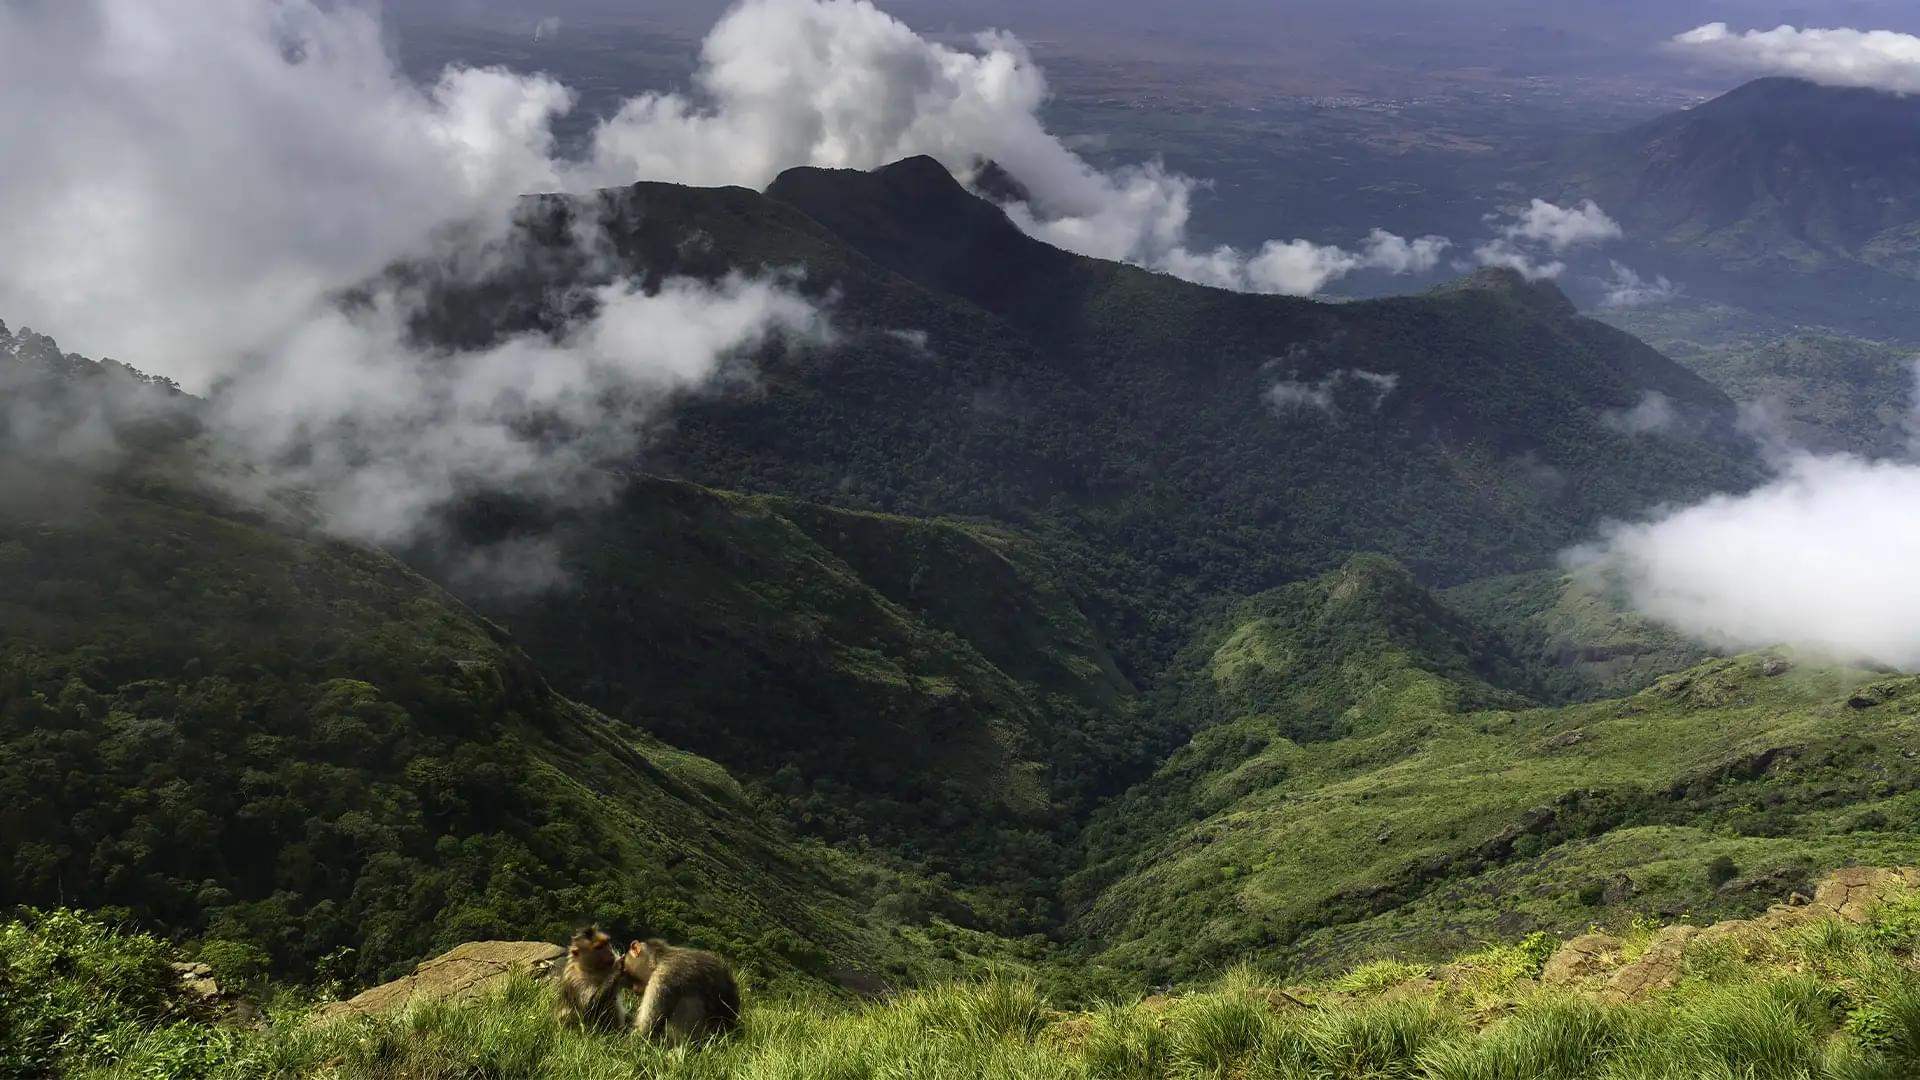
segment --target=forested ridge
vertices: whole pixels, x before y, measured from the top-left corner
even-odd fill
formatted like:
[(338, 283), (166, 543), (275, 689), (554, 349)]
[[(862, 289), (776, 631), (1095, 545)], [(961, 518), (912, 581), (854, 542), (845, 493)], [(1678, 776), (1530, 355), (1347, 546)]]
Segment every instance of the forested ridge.
[[(473, 290), (436, 292), (414, 334), (450, 345), (566, 326), (594, 270), (564, 243), (570, 215), (594, 212), (645, 280), (780, 266), (830, 313), (829, 343), (761, 349), (751, 388), (684, 395), (638, 461), (606, 461), (601, 500), (559, 507), (504, 490), (458, 500), (429, 538), (385, 551), (331, 537), (300, 492), (262, 489), (191, 396), (123, 365), (87, 361), (30, 332), (0, 334), (4, 471), (0, 473), (0, 903), (98, 908), (253, 977), (366, 983), (463, 939), (557, 937), (579, 917), (722, 949), (764, 986), (875, 990), (1012, 964), (1070, 999), (1194, 979), (1241, 960), (1275, 971), (1325, 972), (1381, 954), (1438, 959), (1485, 939), (1690, 912), (1742, 914), (1840, 864), (1912, 859), (1909, 681), (1778, 653), (1720, 660), (1628, 614), (1612, 588), (1546, 567), (1604, 516), (1748, 482), (1758, 473), (1722, 393), (1629, 336), (1581, 318), (1555, 288), (1492, 272), (1424, 296), (1338, 305), (1224, 293), (1039, 247), (929, 162), (906, 162), (871, 174), (789, 173), (767, 193), (638, 185), (582, 203), (545, 196), (523, 204), (523, 226), (544, 254)], [(541, 588), (502, 588), (468, 572), (467, 552), (527, 541), (554, 560)], [(1674, 430), (1635, 436), (1610, 419), (1654, 392), (1674, 404)]]

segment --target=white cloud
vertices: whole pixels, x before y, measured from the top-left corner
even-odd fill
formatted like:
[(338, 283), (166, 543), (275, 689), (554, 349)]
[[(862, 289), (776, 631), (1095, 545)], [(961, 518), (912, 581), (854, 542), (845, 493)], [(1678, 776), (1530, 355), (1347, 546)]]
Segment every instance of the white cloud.
[[(1812, 647), (1844, 660), (1920, 670), (1920, 509), (1920, 463), (1793, 451), (1774, 431), (1768, 451), (1777, 477), (1750, 493), (1716, 495), (1690, 507), (1662, 510), (1645, 521), (1610, 525), (1596, 543), (1567, 553), (1567, 563), (1601, 567), (1622, 582), (1635, 608), (1698, 639), (1732, 650), (1787, 644)], [(1743, 418), (1764, 436), (1772, 424), (1758, 411)]]
[(1349, 382), (1360, 382), (1372, 391), (1371, 409), (1378, 410), (1400, 382), (1397, 373), (1380, 373), (1359, 369), (1338, 369), (1316, 381), (1282, 380), (1275, 383), (1266, 391), (1265, 398), (1276, 410), (1283, 413), (1297, 409), (1317, 410), (1333, 416), (1337, 411), (1336, 394), (1342, 385)]
[(1647, 390), (1632, 408), (1603, 412), (1600, 419), (1604, 425), (1624, 433), (1637, 435), (1663, 432), (1672, 429), (1679, 420), (1679, 415), (1671, 399), (1659, 391)]
[(1278, 410), (1283, 412), (1297, 408), (1314, 409), (1331, 414), (1334, 410), (1332, 381), (1328, 379), (1313, 383), (1307, 383), (1291, 380), (1276, 382), (1266, 393), (1267, 401)]
[(344, 309), (335, 298), (401, 260), (459, 278), (501, 258), (511, 211), (521, 192), (568, 186), (580, 167), (554, 158), (550, 123), (572, 105), (572, 93), (547, 77), (453, 67), (422, 89), (397, 73), (375, 17), (362, 7), (311, 0), (202, 0), (161, 5), (145, 0), (0, 4), (0, 66), (8, 82), (0, 132), (8, 157), (0, 204), (0, 314), (53, 333), (79, 352), (120, 356), (202, 391), (220, 382), (213, 415), (223, 434), (280, 466), (273, 479), (310, 486), (337, 531), (388, 540), (422, 527), (445, 500), (481, 486), (559, 497), (579, 493), (600, 461), (633, 449), (666, 394), (711, 380), (733, 356), (779, 336), (817, 332), (819, 316), (782, 281), (736, 279), (711, 287), (673, 280), (651, 297), (618, 280), (595, 295), (596, 313), (553, 338), (523, 337), (463, 355), (420, 348), (406, 332), (419, 297), (391, 291)]
[(1901, 93), (1920, 93), (1920, 36), (1889, 31), (1864, 31), (1848, 28), (1799, 28), (1789, 25), (1735, 34), (1725, 22), (1714, 22), (1673, 37), (1674, 47), (1731, 68), (1758, 75), (1792, 76), (1831, 86), (1866, 87)]
[(969, 50), (929, 41), (864, 0), (746, 0), (723, 17), (704, 41), (694, 95), (650, 94), (631, 100), (597, 131), (589, 174), (607, 184), (642, 178), (761, 187), (792, 165), (871, 168), (908, 156), (928, 154), (966, 178), (982, 159), (997, 162), (1031, 194), (1031, 201), (1008, 204), (1009, 216), (1031, 235), (1078, 253), (1147, 265), (1194, 281), (1247, 291), (1309, 293), (1360, 269), (1409, 274), (1433, 268), (1446, 241), (1436, 237), (1408, 239), (1377, 231), (1355, 251), (1297, 240), (1269, 242), (1251, 254), (1227, 247), (1195, 252), (1186, 245), (1195, 180), (1150, 162), (1109, 170), (1097, 169), (1046, 128), (1039, 115), (1049, 88), (1023, 43), (1003, 32), (977, 34)]
[(1619, 261), (1611, 261), (1611, 275), (1601, 283), (1605, 291), (1601, 302), (1603, 306), (1611, 308), (1637, 307), (1668, 302), (1677, 298), (1682, 290), (1663, 274), (1649, 280)]
[(483, 350), (454, 353), (426, 350), (410, 342), (406, 326), (418, 298), (386, 291), (364, 306), (326, 310), (296, 327), (259, 363), (234, 373), (213, 401), (220, 431), (259, 460), (286, 460), (276, 478), (314, 491), (327, 522), (344, 534), (381, 541), (402, 540), (461, 494), (501, 489), (563, 502), (592, 494), (597, 463), (627, 455), (646, 435), (664, 395), (709, 381), (725, 358), (782, 334), (818, 336), (822, 327), (815, 309), (779, 284), (736, 277), (712, 286), (672, 278), (650, 296), (623, 282), (596, 290), (594, 312), (557, 341), (538, 335), (516, 336)]
[(7, 147), (6, 182), (0, 185), (0, 314), (48, 330), (80, 352), (123, 356), (202, 388), (235, 356), (261, 348), (332, 293), (425, 246), (440, 228), (506, 207), (519, 192), (554, 186), (549, 119), (571, 107), (570, 92), (548, 78), (456, 68), (426, 90), (409, 85), (393, 68), (373, 17), (362, 10), (297, 1), (211, 0), (157, 6), (147, 0), (76, 0), (57, 4), (0, 5), (0, 71), (7, 72), (7, 108), (0, 111), (0, 144)]
[(1847, 457), (1801, 455), (1776, 480), (1747, 495), (1720, 495), (1649, 522), (1610, 527), (1598, 545), (1574, 554), (1574, 562), (1601, 564), (1622, 577), (1635, 608), (1692, 636), (1723, 648), (1748, 649), (1785, 643), (1812, 645), (1844, 658), (1920, 670), (1920, 504), (1920, 466)]
[(1429, 236), (1411, 240), (1376, 229), (1361, 248), (1354, 251), (1297, 240), (1287, 242), (1269, 241), (1251, 256), (1226, 245), (1200, 255), (1179, 247), (1164, 253), (1155, 266), (1185, 280), (1239, 291), (1304, 295), (1316, 293), (1332, 281), (1362, 269), (1376, 269), (1395, 274), (1424, 273), (1436, 267), (1451, 242), (1443, 237)]
[(1504, 237), (1479, 244), (1475, 249), (1475, 258), (1480, 266), (1511, 269), (1519, 273), (1529, 281), (1551, 280), (1560, 276), (1568, 269), (1563, 261), (1540, 258)]
[(1565, 208), (1535, 197), (1502, 231), (1503, 237), (1511, 241), (1541, 244), (1557, 255), (1578, 246), (1601, 243), (1622, 238), (1622, 228), (1592, 200), (1587, 200), (1577, 207)]
[(1475, 247), (1474, 255), (1477, 265), (1513, 269), (1530, 281), (1559, 278), (1568, 267), (1558, 256), (1579, 247), (1602, 244), (1623, 237), (1622, 228), (1591, 199), (1569, 209), (1535, 197), (1526, 207), (1503, 214), (1488, 215), (1487, 222), (1498, 227), (1496, 235)]

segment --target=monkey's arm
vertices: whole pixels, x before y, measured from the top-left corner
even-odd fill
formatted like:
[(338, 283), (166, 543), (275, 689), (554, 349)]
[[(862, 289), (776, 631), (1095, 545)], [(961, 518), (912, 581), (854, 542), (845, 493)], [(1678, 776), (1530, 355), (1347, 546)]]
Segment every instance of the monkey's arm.
[(666, 989), (667, 980), (656, 976), (648, 981), (634, 1020), (634, 1032), (650, 1039), (659, 1038), (663, 1033), (673, 1005), (671, 998), (676, 996)]

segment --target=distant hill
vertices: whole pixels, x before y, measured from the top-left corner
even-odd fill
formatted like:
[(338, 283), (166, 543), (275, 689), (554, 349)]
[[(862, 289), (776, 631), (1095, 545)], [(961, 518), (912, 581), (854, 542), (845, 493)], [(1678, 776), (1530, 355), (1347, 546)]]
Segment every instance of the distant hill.
[(1920, 319), (1920, 116), (1920, 99), (1867, 89), (1828, 87), (1789, 78), (1764, 78), (1709, 102), (1579, 146), (1555, 167), (1555, 178), (1566, 198), (1594, 198), (1621, 222), (1630, 240), (1652, 245), (1673, 262), (1671, 269), (1688, 284), (1779, 316), (1866, 333), (1914, 334)]
[[(1178, 645), (1193, 606), (1212, 594), (1253, 592), (1334, 566), (1354, 549), (1393, 553), (1427, 579), (1447, 583), (1542, 565), (1601, 518), (1747, 484), (1759, 476), (1723, 393), (1631, 337), (1580, 317), (1557, 289), (1494, 270), (1429, 295), (1344, 304), (1223, 292), (1120, 264), (1074, 256), (1032, 240), (927, 158), (865, 172), (800, 169), (783, 174), (766, 193), (645, 183), (578, 201), (546, 196), (526, 204), (524, 232), (539, 254), (491, 284), (442, 295), (422, 331), (441, 340), (480, 341), (507, 330), (557, 326), (568, 313), (545, 302), (596, 269), (569, 249), (568, 220), (591, 213), (610, 230), (621, 268), (656, 280), (673, 272), (712, 277), (740, 267), (801, 268), (803, 287), (827, 303), (839, 338), (831, 347), (759, 357), (757, 393), (700, 395), (683, 402), (645, 466), (702, 483), (910, 515), (968, 514), (1012, 523), (1050, 538), (1096, 619), (1112, 629), (1125, 671), (1149, 679)], [(1633, 436), (1607, 421), (1652, 391), (1665, 395), (1691, 421), (1665, 437)]]
[[(1190, 979), (1247, 955), (1286, 959), (1300, 971), (1364, 956), (1432, 958), (1496, 935), (1577, 931), (1627, 910), (1701, 919), (1760, 910), (1782, 886), (1804, 888), (1826, 869), (1861, 861), (1920, 857), (1911, 833), (1920, 781), (1912, 723), (1920, 708), (1920, 680), (1803, 664), (1785, 653), (1706, 661), (1623, 699), (1546, 709), (1497, 684), (1518, 670), (1500, 642), (1438, 604), (1389, 561), (1363, 556), (1330, 575), (1248, 600), (1199, 637), (1175, 676), (1183, 700), (1209, 702), (1222, 717), (1169, 759), (1153, 778), (1101, 810), (1086, 830), (1087, 867), (1067, 884), (1075, 937), (1107, 961), (1154, 978)], [(1710, 878), (1707, 863), (1723, 855), (1731, 872)]]

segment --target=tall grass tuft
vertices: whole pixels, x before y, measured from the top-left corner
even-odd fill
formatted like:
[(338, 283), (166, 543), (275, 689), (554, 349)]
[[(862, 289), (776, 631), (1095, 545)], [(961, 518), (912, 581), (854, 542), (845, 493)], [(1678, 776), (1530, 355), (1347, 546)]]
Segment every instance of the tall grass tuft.
[(1435, 1043), (1420, 1055), (1420, 1067), (1430, 1080), (1570, 1080), (1595, 1075), (1598, 1068), (1616, 1053), (1629, 1036), (1621, 1011), (1579, 997), (1553, 997), (1535, 1000), (1478, 1036)]
[(903, 999), (900, 1005), (907, 1022), (932, 1033), (968, 1041), (1012, 1040), (1030, 1043), (1045, 1026), (1049, 1007), (1031, 981), (1010, 979), (947, 985), (918, 992)]
[(1244, 993), (1224, 993), (1205, 996), (1184, 1005), (1174, 1018), (1172, 1036), (1173, 1056), (1186, 1074), (1200, 1076), (1224, 1076), (1251, 1057), (1262, 1044), (1269, 1022), (1268, 1007)]
[(1097, 1080), (1146, 1080), (1167, 1075), (1172, 1056), (1171, 1039), (1167, 1032), (1155, 1019), (1136, 1007), (1109, 1005), (1094, 1015), (1081, 1051), (1089, 1076)]
[(1458, 1034), (1458, 1021), (1431, 1003), (1404, 1001), (1361, 1005), (1350, 1009), (1322, 1010), (1312, 1015), (1303, 1027), (1304, 1047), (1313, 1066), (1332, 1080), (1396, 1080), (1418, 1076), (1418, 1060), (1423, 1048)]

